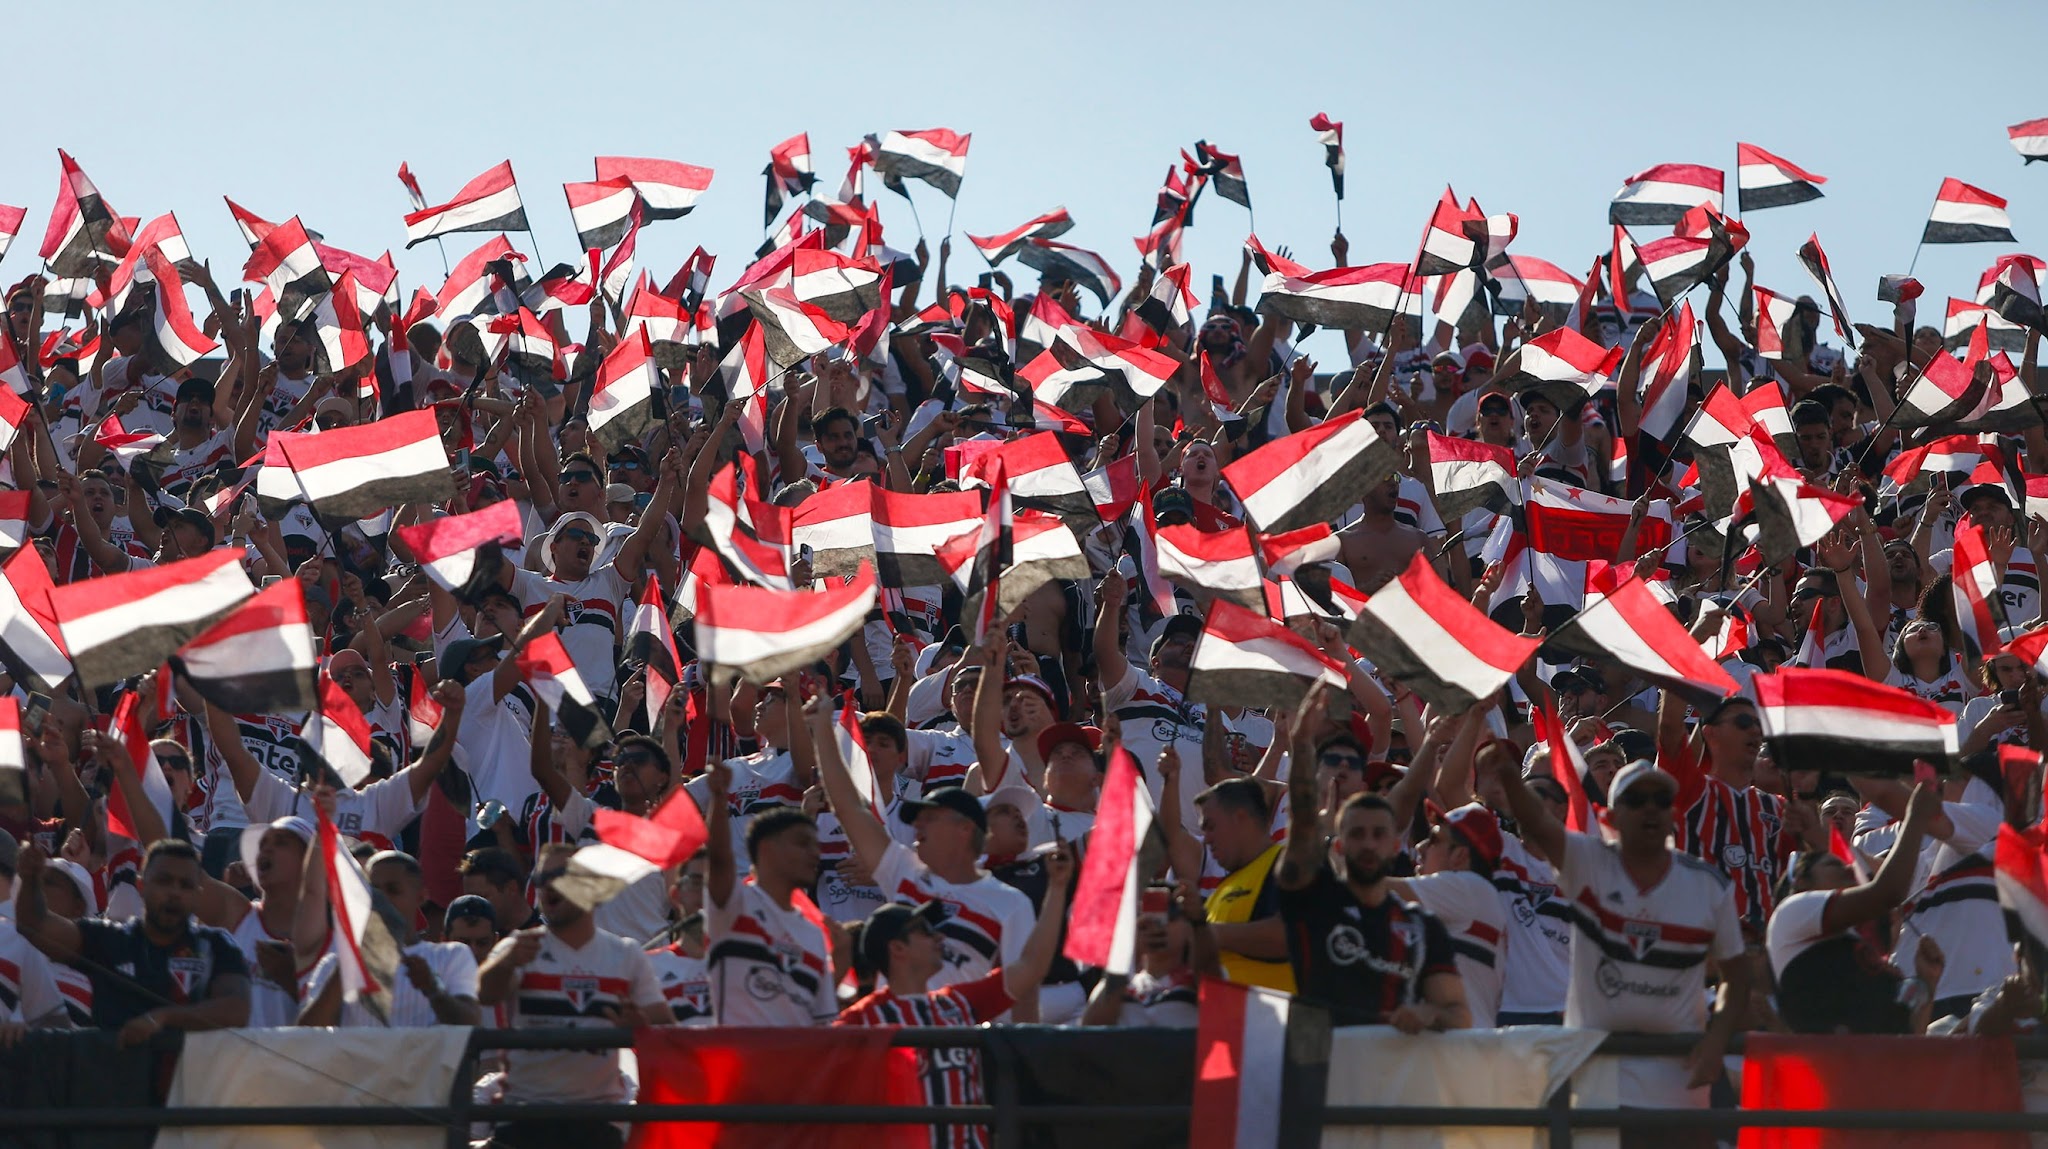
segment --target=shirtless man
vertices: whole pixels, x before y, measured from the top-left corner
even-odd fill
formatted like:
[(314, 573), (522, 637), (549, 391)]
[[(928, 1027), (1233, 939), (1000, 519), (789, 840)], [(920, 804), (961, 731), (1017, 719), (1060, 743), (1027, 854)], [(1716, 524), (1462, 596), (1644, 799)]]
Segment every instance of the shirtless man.
[(1362, 499), (1362, 518), (1338, 532), (1342, 558), (1358, 588), (1368, 593), (1400, 574), (1423, 544), (1424, 537), (1420, 531), (1397, 521), (1394, 516), (1399, 490), (1399, 476), (1391, 475), (1367, 488)]

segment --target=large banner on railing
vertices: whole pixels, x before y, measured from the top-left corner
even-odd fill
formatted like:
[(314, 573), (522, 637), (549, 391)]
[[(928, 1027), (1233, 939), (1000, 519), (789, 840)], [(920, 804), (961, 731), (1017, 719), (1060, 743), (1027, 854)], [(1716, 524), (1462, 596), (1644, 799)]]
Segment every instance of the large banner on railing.
[[(658, 1029), (638, 1029), (634, 1041), (642, 1104), (918, 1106), (926, 1102), (922, 1078), (946, 1079), (948, 1068), (979, 1058), (972, 1050), (892, 1048), (890, 1029)], [(714, 1149), (743, 1146), (753, 1149), (926, 1149), (932, 1142), (926, 1127), (919, 1126), (662, 1123), (635, 1125), (629, 1149)]]

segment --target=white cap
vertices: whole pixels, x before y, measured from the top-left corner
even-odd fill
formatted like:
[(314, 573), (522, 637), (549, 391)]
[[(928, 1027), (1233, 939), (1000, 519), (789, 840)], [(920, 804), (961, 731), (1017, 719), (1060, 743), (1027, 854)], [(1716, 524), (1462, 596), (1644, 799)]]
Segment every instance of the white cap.
[(1639, 759), (1622, 767), (1611, 780), (1607, 796), (1609, 808), (1620, 805), (1622, 796), (1630, 787), (1646, 783), (1661, 782), (1675, 792), (1679, 785), (1674, 776), (1658, 767), (1650, 759)]

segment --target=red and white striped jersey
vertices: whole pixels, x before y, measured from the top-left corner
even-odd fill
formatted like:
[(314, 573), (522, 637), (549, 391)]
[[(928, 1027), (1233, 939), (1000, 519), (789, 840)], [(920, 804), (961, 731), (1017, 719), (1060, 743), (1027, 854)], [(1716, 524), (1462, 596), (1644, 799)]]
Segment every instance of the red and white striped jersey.
[(1571, 903), (1576, 931), (1572, 944), (1572, 970), (1565, 1025), (1648, 1033), (1698, 1033), (1706, 1023), (1705, 964), (1743, 954), (1744, 946), (1728, 879), (1705, 863), (1674, 850), (1664, 879), (1646, 891), (1625, 870), (1617, 848), (1587, 834), (1569, 833), (1559, 877), (1559, 893)]
[(648, 952), (648, 956), (660, 986), (678, 1025), (693, 1027), (706, 1027), (715, 1025), (706, 957), (690, 957), (676, 944)]
[[(845, 1026), (869, 1026), (972, 1027), (995, 1020), (1011, 1009), (1012, 999), (1004, 986), (1002, 970), (996, 969), (972, 981), (936, 988), (924, 994), (900, 996), (887, 988), (877, 990), (847, 1007), (833, 1024)], [(918, 1050), (919, 1071), (929, 1106), (983, 1105), (984, 1101), (978, 1052), (970, 1049), (934, 1049)], [(938, 1149), (978, 1149), (987, 1143), (984, 1126), (933, 1126), (932, 1145)]]
[(1403, 879), (1410, 896), (1441, 921), (1449, 935), (1458, 971), (1463, 982), (1473, 1028), (1492, 1028), (1501, 1005), (1505, 964), (1507, 918), (1492, 881), (1480, 874), (1468, 871), (1446, 871)]
[(1660, 745), (1657, 763), (1680, 781), (1673, 837), (1679, 849), (1705, 862), (1731, 880), (1737, 913), (1745, 928), (1761, 939), (1774, 902), (1774, 890), (1789, 858), (1789, 843), (1782, 840), (1783, 800), (1754, 786), (1738, 789), (1708, 773), (1706, 764), (1694, 761), (1688, 745)]
[[(571, 947), (550, 929), (535, 960), (520, 969), (511, 1004), (510, 1028), (608, 1028), (615, 1025), (614, 1012), (628, 1004), (646, 1008), (665, 1001), (646, 954), (632, 941), (599, 929), (583, 947)], [(504, 1099), (517, 1102), (550, 1101), (622, 1102), (629, 1099), (618, 1051), (514, 1051), (508, 1051)], [(496, 958), (517, 943), (517, 934), (502, 939), (491, 957)]]

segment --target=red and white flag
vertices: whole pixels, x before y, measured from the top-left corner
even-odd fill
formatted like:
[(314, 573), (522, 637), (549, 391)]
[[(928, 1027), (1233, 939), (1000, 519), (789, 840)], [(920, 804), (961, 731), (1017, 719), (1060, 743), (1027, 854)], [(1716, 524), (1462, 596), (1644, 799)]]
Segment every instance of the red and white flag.
[(675, 161), (629, 157), (601, 156), (595, 159), (595, 177), (602, 182), (622, 177), (629, 180), (642, 201), (644, 223), (672, 219), (686, 215), (693, 209), (698, 198), (709, 188), (714, 174), (712, 169)]
[(872, 515), (877, 573), (883, 586), (903, 588), (944, 584), (948, 576), (936, 556), (938, 545), (979, 528), (984, 518), (983, 500), (978, 490), (924, 495), (893, 492), (874, 485)]
[(321, 513), (336, 519), (362, 519), (404, 502), (439, 502), (449, 497), (453, 490), (447, 454), (440, 438), (436, 412), (430, 409), (411, 411), (363, 425), (344, 427), (288, 441), (283, 452), (307, 500)]
[(906, 179), (917, 179), (927, 183), (951, 198), (956, 198), (971, 142), (971, 134), (962, 134), (943, 128), (912, 131), (888, 131), (880, 136), (873, 157), (873, 167), (890, 190), (907, 195), (902, 182)]
[(1567, 626), (1554, 632), (1551, 639), (1566, 647), (1621, 664), (1648, 681), (1701, 700), (1725, 698), (1737, 692), (1738, 684), (1702, 649), (1645, 580), (1633, 577), (1628, 567), (1604, 567), (1590, 576), (1585, 604)]
[(264, 235), (245, 263), (243, 274), (246, 281), (261, 284), (269, 290), (278, 307), (278, 312), (288, 320), (301, 317), (310, 299), (332, 289), (333, 282), (311, 238), (298, 217), (294, 216)]
[(624, 444), (638, 440), (653, 422), (653, 393), (660, 379), (651, 344), (644, 330), (620, 341), (599, 367), (588, 404), (588, 428), (609, 450), (616, 451)]
[[(434, 237), (463, 232), (528, 230), (528, 223), (511, 165), (508, 159), (481, 174), (462, 187), (451, 200), (436, 206), (423, 207), (404, 216), (408, 249)], [(604, 178), (600, 160), (599, 179)]]
[(1483, 250), (1468, 232), (1467, 224), (1473, 221), (1473, 215), (1460, 205), (1452, 189), (1447, 185), (1432, 213), (1415, 266), (1416, 274), (1423, 276), (1447, 275), (1476, 266), (1483, 260)]
[(1821, 287), (1829, 305), (1831, 318), (1838, 336), (1854, 344), (1853, 326), (1847, 315), (1840, 291), (1834, 280), (1829, 262), (1815, 232), (1798, 250), (1799, 259), (1808, 272)]
[(1137, 923), (1141, 897), (1147, 876), (1140, 869), (1140, 855), (1155, 816), (1145, 776), (1129, 752), (1119, 747), (1111, 758), (1098, 795), (1095, 816), (1068, 919), (1062, 953), (1071, 960), (1116, 975), (1127, 975), (1137, 967)]
[(165, 442), (164, 435), (153, 432), (128, 432), (116, 414), (109, 414), (100, 424), (94, 435), (94, 441), (126, 467), (132, 464), (134, 460), (148, 456), (157, 451)]
[(708, 829), (692, 795), (678, 786), (648, 817), (640, 817), (618, 810), (602, 808), (595, 810), (592, 825), (599, 842), (579, 848), (567, 863), (567, 871), (553, 886), (566, 899), (590, 911), (610, 900), (631, 885), (687, 863), (708, 841)]
[(1955, 529), (1952, 553), (1952, 596), (1956, 622), (1972, 658), (1978, 661), (1994, 658), (2003, 648), (2000, 637), (2004, 611), (1999, 592), (2001, 579), (1988, 551), (1984, 527), (1967, 519)]
[(230, 212), (238, 231), (247, 244), (253, 249), (259, 245), (264, 237), (278, 225), (256, 215), (224, 196), (224, 200)]
[(1121, 290), (1121, 280), (1107, 260), (1095, 252), (1035, 235), (1027, 240), (1018, 255), (1020, 261), (1043, 274), (1056, 273), (1065, 275), (1093, 294), (1105, 308)]
[(1578, 404), (1598, 393), (1618, 366), (1625, 352), (1625, 347), (1604, 348), (1570, 328), (1558, 328), (1529, 341), (1519, 350), (1518, 370), (1505, 381), (1519, 392), (1534, 391), (1550, 401), (1562, 412), (1569, 412)]
[(153, 277), (143, 265), (144, 258), (149, 252), (160, 251), (174, 266), (191, 259), (191, 254), (175, 216), (168, 213), (151, 221), (139, 230), (127, 252), (110, 275), (106, 292), (109, 307), (116, 312), (124, 310), (133, 288), (139, 282), (151, 282)]
[(626, 661), (644, 666), (646, 711), (649, 730), (659, 729), (663, 708), (681, 680), (683, 661), (677, 648), (658, 577), (650, 571), (630, 620), (623, 645)]
[(849, 585), (816, 592), (770, 590), (765, 588), (700, 585), (695, 606), (696, 647), (700, 660), (712, 669), (713, 682), (726, 682), (736, 675), (762, 685), (787, 672), (805, 668), (859, 630), (877, 600), (877, 585), (872, 572), (864, 568)]
[(2038, 824), (2020, 830), (2001, 823), (1994, 852), (1994, 878), (2000, 905), (2015, 915), (2035, 944), (2048, 945), (2048, 831)]
[(1379, 438), (1356, 410), (1268, 443), (1224, 466), (1223, 473), (1252, 523), (1262, 532), (1277, 533), (1337, 518), (1356, 501), (1365, 487), (1394, 475), (1398, 459), (1398, 447)]
[(0, 259), (4, 257), (14, 238), (19, 234), (26, 215), (26, 207), (0, 204)]
[(769, 376), (764, 330), (758, 323), (750, 326), (719, 364), (718, 372), (729, 402), (743, 403), (737, 424), (747, 451), (757, 455), (766, 450), (767, 388)]
[(966, 235), (969, 242), (974, 245), (992, 268), (1021, 250), (1034, 238), (1052, 239), (1071, 231), (1074, 222), (1063, 205), (1054, 209), (1008, 231), (990, 236)]
[(526, 685), (555, 712), (567, 733), (580, 745), (593, 748), (601, 746), (610, 740), (611, 732), (598, 708), (596, 700), (563, 645), (557, 632), (549, 631), (528, 642), (516, 655), (518, 668)]
[(1325, 1011), (1291, 994), (1205, 977), (1201, 984), (1195, 1055), (1196, 1069), (1188, 1149), (1297, 1149), (1318, 1144), (1322, 1135), (1321, 1108), (1325, 1100), (1328, 1069), (1328, 1041), (1308, 1035), (1328, 1033)]
[(1522, 502), (1522, 485), (1512, 449), (1475, 440), (1445, 436), (1428, 431), (1428, 448), (1432, 493), (1437, 510), (1445, 521), (1461, 520), (1470, 511), (1482, 508), (1501, 513)]
[(1482, 614), (1435, 575), (1426, 551), (1418, 553), (1399, 577), (1372, 591), (1353, 622), (1348, 641), (1382, 673), (1402, 682), (1426, 702), (1448, 713), (1461, 713), (1501, 688), (1534, 652), (1541, 640), (1512, 634)]
[(1755, 145), (1737, 143), (1738, 210), (1743, 212), (1791, 205), (1819, 198), (1823, 195), (1818, 185), (1826, 183), (1826, 177), (1809, 172)]
[(39, 255), (54, 275), (67, 278), (89, 276), (95, 268), (116, 264), (127, 251), (135, 224), (122, 218), (102, 196), (96, 186), (70, 155), (60, 149), (60, 186)]
[(1660, 164), (1629, 177), (1610, 204), (1609, 223), (1632, 227), (1668, 226), (1676, 223), (1688, 209), (1703, 204), (1711, 205), (1717, 212), (1721, 209), (1725, 185), (1725, 174), (1721, 170), (1701, 165), (1679, 164)]
[(74, 671), (49, 602), (49, 593), (53, 585), (46, 560), (36, 548), (23, 546), (0, 565), (0, 641), (18, 678), (39, 681), (41, 690), (52, 692)]
[(1264, 604), (1264, 585), (1250, 535), (1242, 528), (1207, 533), (1190, 524), (1158, 526), (1153, 535), (1156, 548), (1156, 559), (1161, 576), (1182, 583), (1200, 599), (1209, 596), (1247, 608), (1258, 608)]
[(374, 762), (369, 724), (360, 708), (323, 668), (318, 675), (317, 705), (311, 709), (300, 732), (309, 747), (321, 757), (347, 787), (354, 788), (369, 778)]
[(780, 212), (786, 197), (808, 193), (816, 182), (808, 134), (800, 133), (771, 148), (769, 164), (764, 170), (766, 181), (764, 228), (771, 226)]
[(256, 589), (241, 566), (240, 551), (220, 550), (160, 566), (52, 587), (45, 593), (65, 649), (69, 652), (82, 686), (94, 688), (148, 672), (253, 595)]
[(400, 543), (427, 576), (446, 591), (457, 592), (469, 583), (475, 572), (480, 548), (490, 544), (515, 547), (523, 538), (522, 519), (516, 502), (502, 499), (478, 511), (432, 519), (428, 521), (394, 528), (391, 536)]
[(4, 384), (6, 394), (18, 396), (29, 393), (31, 386), (24, 364), (11, 339), (0, 339), (0, 384)]
[[(151, 746), (141, 721), (143, 694), (128, 690), (121, 695), (109, 720), (107, 734), (121, 743), (140, 782), (142, 793), (167, 827), (173, 825), (174, 795)], [(145, 842), (121, 787), (110, 786), (107, 793), (106, 822), (109, 831), (145, 847), (150, 843)], [(17, 708), (15, 729), (19, 732), (19, 717)]]
[(1947, 244), (2015, 241), (2006, 210), (2007, 200), (1952, 178), (1944, 178), (1921, 239), (1922, 244)]
[(1546, 706), (1539, 701), (1532, 704), (1530, 714), (1534, 735), (1548, 747), (1552, 776), (1564, 789), (1567, 795), (1565, 826), (1569, 832), (1592, 833), (1596, 822), (1587, 786), (1590, 768), (1579, 748), (1565, 732), (1564, 725), (1554, 712), (1554, 705)]
[(1348, 686), (1348, 667), (1260, 609), (1247, 609), (1229, 600), (1218, 600), (1208, 608), (1201, 635), (1192, 654), (1187, 691), (1188, 700), (1223, 705), (1260, 706), (1287, 713), (1299, 705), (1307, 692), (1323, 686), (1342, 691)]
[(332, 291), (321, 297), (311, 314), (315, 327), (315, 368), (323, 374), (338, 374), (359, 363), (371, 353), (358, 303), (357, 284), (353, 272), (343, 272)]
[(457, 262), (435, 299), (435, 315), (445, 322), (482, 311), (492, 294), (491, 264), (518, 257), (505, 235), (498, 235), (484, 242)]
[[(316, 804), (319, 827), (319, 846), (325, 861), (329, 884), (330, 948), (336, 957), (344, 1002), (363, 1003), (368, 999), (374, 1011), (379, 1000), (388, 1001), (396, 976), (396, 943), (376, 913), (373, 894), (367, 878), (324, 809)], [(379, 956), (391, 959), (391, 968), (380, 968)]]
[(245, 600), (235, 611), (179, 649), (170, 662), (205, 699), (224, 710), (236, 714), (291, 713), (312, 709), (320, 703), (317, 682), (319, 660), (304, 600), (302, 580), (282, 579)]
[(1697, 337), (1697, 322), (1687, 301), (1659, 329), (1643, 359), (1641, 374), (1648, 379), (1642, 398), (1639, 425), (1641, 433), (1660, 443), (1669, 444), (1680, 427), (1680, 422), (1688, 406), (1688, 380), (1690, 361)]
[(1296, 530), (1275, 534), (1262, 534), (1258, 536), (1261, 557), (1268, 578), (1288, 578), (1305, 565), (1336, 562), (1341, 556), (1341, 542), (1327, 523), (1316, 523)]
[(2038, 160), (2048, 159), (2048, 119), (2037, 119), (2010, 126), (2007, 130), (2010, 142), (2023, 158), (2023, 162), (2029, 164)]
[(1843, 670), (1786, 668), (1753, 677), (1753, 682), (1764, 733), (1770, 739), (1773, 757), (1785, 770), (1837, 769), (1842, 762), (1854, 762), (1860, 774), (1912, 775), (1915, 761), (1927, 761), (1942, 770), (1959, 758), (1956, 715), (1943, 706)]
[(1423, 304), (1421, 280), (1406, 263), (1383, 263), (1288, 275), (1277, 270), (1265, 275), (1259, 310), (1298, 322), (1345, 330), (1384, 331), (1399, 316), (1415, 335), (1420, 335)]
[(1795, 320), (1797, 303), (1795, 299), (1779, 295), (1756, 285), (1753, 289), (1756, 306), (1756, 349), (1759, 354), (1779, 359), (1785, 357), (1784, 330)]
[(147, 333), (145, 349), (152, 367), (161, 374), (172, 375), (183, 370), (218, 348), (219, 344), (206, 335), (189, 310), (182, 279), (161, 251), (151, 251), (145, 255), (145, 263), (156, 283), (152, 321)]
[(1756, 546), (1765, 564), (1775, 566), (1790, 560), (1798, 551), (1810, 547), (1835, 529), (1841, 520), (1864, 505), (1860, 493), (1842, 494), (1807, 484), (1796, 474), (1772, 473), (1751, 481), (1749, 499), (1755, 513), (1758, 530)]

